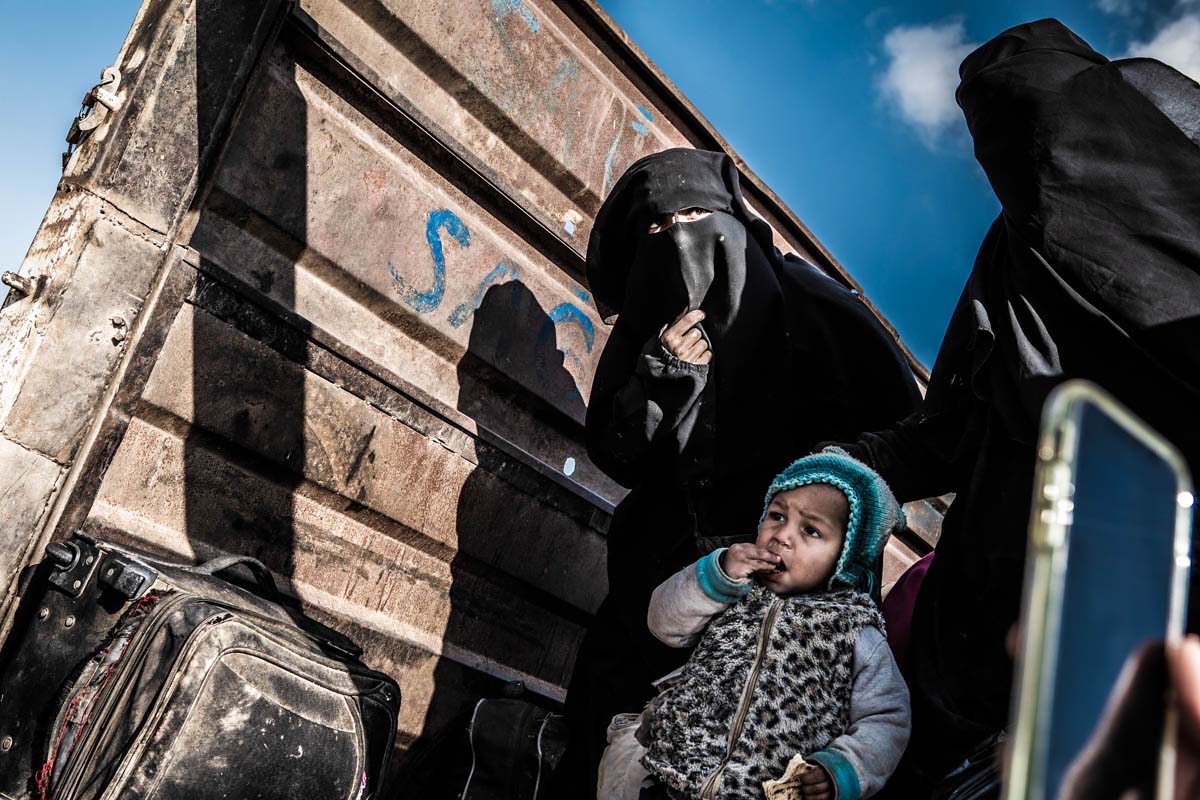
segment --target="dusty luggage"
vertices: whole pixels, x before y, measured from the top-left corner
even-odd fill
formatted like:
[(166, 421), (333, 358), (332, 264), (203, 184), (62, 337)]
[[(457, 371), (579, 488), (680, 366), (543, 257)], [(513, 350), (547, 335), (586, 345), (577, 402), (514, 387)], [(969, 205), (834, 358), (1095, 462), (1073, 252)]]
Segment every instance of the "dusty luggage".
[[(401, 695), (394, 681), (359, 662), (360, 649), (342, 635), (302, 615), (279, 595), (268, 570), (254, 559), (227, 556), (197, 567), (174, 564), (79, 535), (67, 542), (53, 544), (29, 580), (21, 608), (0, 660), (0, 798), (55, 800), (201, 800), (231, 798), (362, 800), (380, 795), (393, 740)], [(216, 575), (250, 572), (249, 590)]]

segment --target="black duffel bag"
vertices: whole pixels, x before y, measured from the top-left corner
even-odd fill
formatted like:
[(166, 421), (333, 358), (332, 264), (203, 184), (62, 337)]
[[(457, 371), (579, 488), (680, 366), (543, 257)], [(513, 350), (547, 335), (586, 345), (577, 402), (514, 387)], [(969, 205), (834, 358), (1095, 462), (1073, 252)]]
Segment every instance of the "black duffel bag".
[(551, 776), (566, 749), (567, 731), (563, 716), (519, 697), (520, 683), (509, 685), (506, 698), (479, 700), (473, 710), (468, 729), (471, 762), (470, 771), (461, 796), (463, 800), (548, 800)]

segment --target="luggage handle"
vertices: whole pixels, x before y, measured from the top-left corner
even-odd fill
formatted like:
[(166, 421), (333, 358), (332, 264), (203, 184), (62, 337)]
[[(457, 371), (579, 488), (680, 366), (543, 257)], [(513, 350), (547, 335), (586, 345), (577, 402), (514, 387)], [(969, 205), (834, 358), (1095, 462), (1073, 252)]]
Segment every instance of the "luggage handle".
[[(195, 572), (211, 576), (236, 566), (246, 567), (264, 593), (265, 598), (285, 607), (293, 607), (299, 609), (294, 599), (280, 592), (272, 574), (268, 567), (258, 559), (245, 555), (231, 554), (213, 558), (191, 569)], [(316, 620), (305, 617), (301, 620), (296, 620), (297, 624), (330, 647), (353, 658), (359, 658), (363, 653), (362, 648), (346, 636)]]
[(195, 572), (211, 576), (236, 566), (245, 566), (266, 595), (267, 599), (280, 601), (284, 599), (280, 592), (270, 571), (263, 562), (250, 556), (233, 554), (221, 556), (209, 560), (193, 568)]

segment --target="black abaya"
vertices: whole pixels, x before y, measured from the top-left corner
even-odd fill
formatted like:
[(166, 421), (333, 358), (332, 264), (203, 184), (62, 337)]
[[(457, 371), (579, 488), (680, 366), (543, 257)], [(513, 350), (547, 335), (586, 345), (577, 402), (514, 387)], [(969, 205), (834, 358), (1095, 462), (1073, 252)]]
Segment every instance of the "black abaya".
[(965, 59), (957, 95), (975, 142), (975, 151), (1004, 209), (987, 234), (943, 342), (922, 410), (891, 430), (865, 435), (847, 449), (879, 470), (902, 501), (956, 492), (914, 611), (911, 652), (914, 728), (906, 763), (929, 777), (945, 771), (978, 741), (1007, 724), (1012, 666), (1002, 644), (1019, 611), (1039, 408), (1052, 387), (1066, 378), (1086, 378), (1104, 387), (1179, 446), (1194, 468), (1200, 466), (1200, 427), (1192, 420), (1200, 401), (1200, 156), (1194, 125), (1200, 111), (1200, 87), (1164, 66), (1143, 60), (1109, 62), (1054, 19), (1011, 28)]

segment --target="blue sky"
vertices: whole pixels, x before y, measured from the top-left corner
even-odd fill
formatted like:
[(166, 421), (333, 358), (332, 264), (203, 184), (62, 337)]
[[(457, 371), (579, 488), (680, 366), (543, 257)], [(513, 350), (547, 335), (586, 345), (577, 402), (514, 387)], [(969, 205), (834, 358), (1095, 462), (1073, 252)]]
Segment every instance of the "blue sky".
[[(976, 163), (953, 97), (958, 62), (972, 46), (1016, 23), (1056, 15), (1106, 55), (1154, 54), (1200, 80), (1200, 0), (1064, 0), (1060, 2), (856, 2), (852, 0), (601, 0), (601, 4), (714, 124), (862, 284), (921, 360), (931, 364), (950, 312), (997, 205)], [(0, 107), (6, 112), (0, 135), (0, 270), (19, 265), (55, 189), (65, 134), (85, 92), (112, 61), (139, 4), (134, 1), (0, 0)]]
[[(66, 147), (64, 138), (85, 94), (98, 81), (101, 69), (112, 64), (140, 3), (133, 0), (35, 0), (0, 0), (0, 75), (0, 106), (4, 115), (0, 127), (0, 257), (0, 270), (15, 270), (24, 257), (54, 193), (61, 170), (61, 153)], [(0, 285), (0, 297), (7, 287)]]
[(1200, 80), (1200, 2), (1143, 3), (1136, 0), (1065, 0), (1061, 2), (854, 2), (850, 0), (600, 0), (607, 10), (861, 283), (920, 359), (931, 366), (944, 329), (987, 228), (999, 207), (972, 154), (971, 143), (953, 97), (959, 61), (977, 44), (1013, 25), (1047, 16), (1058, 17), (1110, 58), (1150, 51)]

